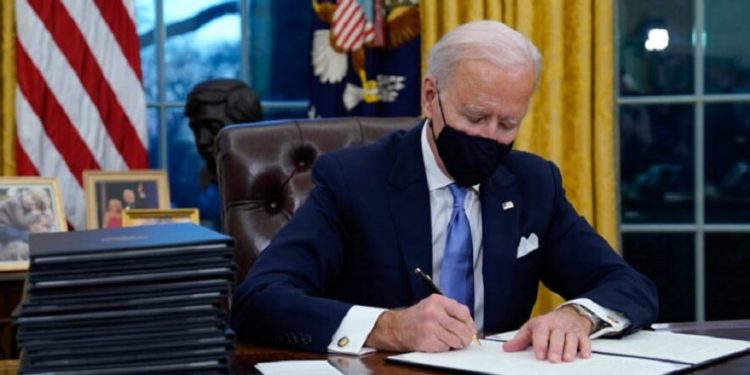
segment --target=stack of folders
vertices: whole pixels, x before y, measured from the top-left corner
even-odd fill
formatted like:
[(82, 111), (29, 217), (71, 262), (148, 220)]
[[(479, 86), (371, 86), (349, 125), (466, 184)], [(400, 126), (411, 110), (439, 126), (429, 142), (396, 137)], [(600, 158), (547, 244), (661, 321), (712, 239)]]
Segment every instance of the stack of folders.
[(24, 296), (14, 317), (18, 328), (18, 343), (22, 349), (20, 373), (91, 374), (152, 373), (227, 373), (227, 361), (233, 346), (233, 339), (226, 328), (224, 307), (235, 271), (231, 238), (194, 224), (169, 224), (101, 230), (37, 234), (30, 238), (31, 260)]

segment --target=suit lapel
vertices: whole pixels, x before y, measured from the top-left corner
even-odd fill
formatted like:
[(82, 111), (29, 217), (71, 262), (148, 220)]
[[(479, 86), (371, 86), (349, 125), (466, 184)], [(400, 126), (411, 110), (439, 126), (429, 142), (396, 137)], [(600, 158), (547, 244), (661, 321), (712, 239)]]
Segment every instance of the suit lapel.
[(414, 269), (418, 267), (428, 274), (432, 274), (432, 256), (431, 227), (429, 195), (421, 147), (421, 126), (417, 126), (407, 132), (399, 146), (398, 154), (389, 178), (388, 198), (398, 241), (410, 282), (412, 294), (412, 304), (428, 296), (430, 292), (421, 280), (414, 274)]
[[(519, 230), (520, 214), (522, 210), (521, 197), (514, 178), (504, 167), (500, 167), (492, 177), (482, 185), (480, 194), (482, 211), (483, 243), (483, 272), (485, 296), (485, 329), (491, 329), (498, 326), (508, 312), (511, 292), (515, 286), (513, 284), (516, 279), (516, 264), (517, 247), (520, 236)], [(512, 202), (513, 207), (506, 209), (502, 208), (504, 202)]]

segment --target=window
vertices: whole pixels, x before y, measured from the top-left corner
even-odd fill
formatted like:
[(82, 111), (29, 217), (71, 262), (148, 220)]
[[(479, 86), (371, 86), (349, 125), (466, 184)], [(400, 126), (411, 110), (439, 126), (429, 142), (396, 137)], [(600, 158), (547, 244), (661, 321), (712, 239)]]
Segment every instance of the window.
[[(151, 168), (162, 168), (168, 171), (172, 204), (177, 207), (198, 207), (199, 186), (197, 174), (204, 164), (196, 149), (193, 136), (183, 112), (187, 94), (196, 83), (212, 78), (232, 78), (244, 80), (261, 97), (265, 119), (306, 117), (309, 87), (309, 53), (310, 35), (314, 14), (309, 4), (293, 0), (136, 0), (137, 31), (140, 39), (144, 89), (146, 93), (149, 137), (149, 164)], [(219, 223), (203, 223), (217, 228)]]
[(660, 293), (660, 321), (712, 320), (750, 318), (750, 279), (746, 276), (750, 267), (750, 99), (750, 50), (740, 47), (750, 44), (750, 25), (745, 16), (750, 13), (750, 1), (718, 0), (617, 0), (618, 92), (620, 155), (621, 221), (623, 252), (625, 259), (656, 282)]

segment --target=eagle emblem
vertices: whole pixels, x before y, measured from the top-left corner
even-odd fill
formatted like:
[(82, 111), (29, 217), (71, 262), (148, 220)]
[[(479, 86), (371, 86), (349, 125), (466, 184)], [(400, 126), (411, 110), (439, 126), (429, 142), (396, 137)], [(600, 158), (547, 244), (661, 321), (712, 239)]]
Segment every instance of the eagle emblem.
[(347, 110), (351, 110), (362, 101), (370, 103), (395, 101), (399, 92), (404, 86), (405, 77), (393, 75), (378, 75), (373, 79), (367, 77), (365, 52), (365, 48), (395, 48), (419, 36), (420, 30), (420, 21), (418, 0), (374, 0), (373, 14), (369, 19), (361, 4), (354, 0), (338, 0), (334, 3), (312, 0), (312, 6), (318, 18), (323, 22), (330, 25), (330, 28), (316, 30), (313, 35), (311, 56), (314, 75), (323, 83), (340, 83), (348, 71), (350, 61), (354, 71), (359, 78), (361, 87), (348, 82), (344, 91), (342, 100)]

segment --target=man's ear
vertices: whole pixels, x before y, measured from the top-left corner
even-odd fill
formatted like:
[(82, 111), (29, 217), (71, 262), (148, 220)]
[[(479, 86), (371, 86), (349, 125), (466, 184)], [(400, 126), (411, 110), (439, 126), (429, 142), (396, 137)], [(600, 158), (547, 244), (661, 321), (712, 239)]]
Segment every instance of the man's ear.
[(426, 75), (422, 84), (421, 103), (422, 115), (427, 118), (431, 118), (435, 112), (434, 103), (435, 96), (437, 95), (437, 89), (435, 85), (435, 79), (430, 75)]

